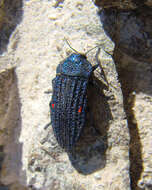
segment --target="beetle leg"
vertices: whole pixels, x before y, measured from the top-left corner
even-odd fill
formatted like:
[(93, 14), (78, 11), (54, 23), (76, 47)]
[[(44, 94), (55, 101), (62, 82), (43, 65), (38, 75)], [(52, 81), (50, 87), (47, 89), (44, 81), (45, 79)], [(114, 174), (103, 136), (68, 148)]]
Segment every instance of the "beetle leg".
[(44, 126), (45, 131), (52, 123), (52, 122), (49, 123)]
[[(100, 75), (104, 81), (105, 83), (106, 81), (106, 85), (109, 86), (108, 82), (106, 78), (106, 76), (104, 70), (101, 65), (101, 63), (98, 56), (99, 56), (100, 51), (100, 47), (97, 52), (95, 58), (96, 56), (96, 60), (97, 64), (94, 66), (93, 67), (93, 72), (99, 65), (100, 69)], [(97, 72), (99, 73), (98, 70)]]
[[(54, 93), (53, 92), (53, 90), (51, 89), (49, 89), (43, 93), (48, 94)], [(55, 80), (54, 78), (52, 81), (52, 88), (54, 88)]]
[(97, 69), (100, 65), (101, 64), (97, 64), (93, 66), (93, 71)]
[(54, 91), (50, 90), (48, 90), (43, 92), (46, 94), (50, 94)]

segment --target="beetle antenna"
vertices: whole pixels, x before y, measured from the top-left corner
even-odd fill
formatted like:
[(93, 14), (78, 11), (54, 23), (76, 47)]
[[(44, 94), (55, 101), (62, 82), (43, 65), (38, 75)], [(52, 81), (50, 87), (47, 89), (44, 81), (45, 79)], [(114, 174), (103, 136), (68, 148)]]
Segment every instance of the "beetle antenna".
[[(79, 52), (72, 47), (66, 38), (64, 38), (68, 46), (75, 52), (79, 54), (83, 54)], [(99, 47), (101, 45), (98, 45), (94, 47), (89, 50), (85, 53), (82, 55), (86, 55), (85, 56), (91, 51), (94, 49)]]
[(78, 52), (78, 51), (71, 47), (71, 46), (67, 39), (65, 37), (65, 40), (68, 46), (75, 52), (79, 54), (82, 54)]
[(94, 47), (87, 51), (85, 54), (86, 55), (91, 51), (96, 48), (100, 46), (98, 45)]

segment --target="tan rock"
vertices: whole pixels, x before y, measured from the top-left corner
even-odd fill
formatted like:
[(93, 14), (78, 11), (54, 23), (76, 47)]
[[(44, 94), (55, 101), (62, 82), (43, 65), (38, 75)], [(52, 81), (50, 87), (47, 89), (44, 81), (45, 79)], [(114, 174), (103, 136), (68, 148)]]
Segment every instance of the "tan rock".
[(150, 0), (143, 1), (137, 0), (123, 0), (125, 1), (117, 0), (96, 0), (94, 1), (97, 6), (104, 8), (115, 8), (120, 9), (129, 10), (133, 9), (131, 10), (137, 9), (145, 5), (147, 5), (151, 7), (152, 5), (152, 1)]
[[(12, 90), (10, 90), (12, 106), (12, 114), (9, 114), (5, 123), (6, 128), (12, 128), (11, 137), (5, 147), (6, 156), (3, 163), (1, 182), (7, 185), (15, 183), (18, 184), (16, 188), (24, 186), (30, 189), (34, 188), (46, 190), (53, 189), (63, 190), (65, 189), (110, 190), (115, 189), (130, 190), (129, 167), (129, 136), (126, 117), (124, 112), (122, 91), (119, 83), (115, 64), (112, 57), (109, 53), (113, 54), (114, 48), (114, 44), (104, 31), (103, 27), (97, 15), (97, 9), (92, 2), (88, 1), (58, 1), (50, 1), (32, 0), (30, 1), (24, 1), (24, 13), (23, 20), (11, 36), (8, 51), (4, 57), (9, 57), (8, 61), (16, 65), (16, 69), (14, 73), (15, 80), (12, 84)], [(99, 135), (92, 125), (91, 120), (88, 119), (84, 133), (77, 146), (75, 156), (69, 155), (60, 148), (54, 137), (51, 126), (45, 131), (44, 126), (50, 121), (49, 108), (49, 103), (52, 95), (44, 92), (52, 90), (51, 82), (55, 75), (56, 66), (73, 51), (67, 45), (64, 38), (67, 38), (73, 48), (81, 52), (86, 52), (97, 45), (102, 44), (101, 51), (98, 57), (104, 70), (107, 81), (103, 80), (99, 69), (95, 73), (95, 80), (99, 85), (99, 89), (92, 87), (90, 90), (89, 102), (94, 119), (93, 123), (99, 132)], [(88, 56), (88, 60), (94, 65), (96, 61), (95, 56), (98, 51), (94, 49)], [(11, 189), (15, 190), (15, 185), (13, 184)]]

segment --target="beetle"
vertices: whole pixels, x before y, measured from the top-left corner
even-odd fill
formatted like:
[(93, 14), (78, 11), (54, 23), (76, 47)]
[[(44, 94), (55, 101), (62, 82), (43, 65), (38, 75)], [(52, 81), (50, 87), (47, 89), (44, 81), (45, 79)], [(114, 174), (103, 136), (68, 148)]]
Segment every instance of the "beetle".
[(52, 84), (53, 90), (52, 98), (49, 105), (50, 106), (51, 122), (55, 136), (59, 145), (67, 151), (71, 151), (79, 139), (85, 124), (86, 117), (87, 99), (87, 89), (89, 81), (93, 72), (99, 65), (99, 64), (92, 66), (90, 62), (87, 59), (86, 54), (81, 54), (76, 51), (73, 53), (64, 60), (57, 66), (56, 73), (56, 77), (52, 80)]

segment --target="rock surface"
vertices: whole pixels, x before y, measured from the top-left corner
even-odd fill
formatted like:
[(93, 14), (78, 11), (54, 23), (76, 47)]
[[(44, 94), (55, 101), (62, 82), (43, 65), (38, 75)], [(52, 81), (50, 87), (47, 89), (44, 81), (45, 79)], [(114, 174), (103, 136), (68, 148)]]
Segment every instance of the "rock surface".
[(2, 55), (7, 49), (7, 45), (9, 42), (9, 40), (10, 36), (15, 29), (17, 24), (19, 24), (22, 18), (22, 14), (23, 12), (22, 8), (23, 4), (22, 0), (0, 0), (0, 55)]
[[(96, 5), (101, 6), (97, 16), (98, 9), (91, 1), (49, 0), (0, 0), (0, 90), (0, 161), (1, 167), (0, 188), (14, 190), (22, 189), (35, 190), (72, 190), (129, 190), (152, 189), (151, 148), (151, 121), (152, 111), (151, 72), (152, 33), (151, 16), (151, 1), (137, 1), (133, 0), (125, 1), (95, 1)], [(85, 129), (72, 154), (68, 154), (58, 146), (50, 125), (45, 131), (44, 126), (50, 122), (49, 103), (52, 95), (46, 92), (52, 91), (52, 80), (55, 76), (56, 68), (59, 62), (66, 58), (72, 51), (65, 42), (65, 38), (69, 41), (72, 47), (80, 52), (86, 52), (97, 45), (101, 46), (100, 51), (96, 48), (87, 55), (89, 61), (94, 64), (98, 61), (101, 67), (95, 72), (93, 77), (94, 85), (89, 85), (88, 94), (88, 109)], [(101, 7), (107, 8), (101, 11)]]
[(103, 11), (99, 12), (99, 15), (105, 31), (114, 42), (116, 45), (117, 49), (123, 53), (124, 53), (132, 57), (136, 60), (147, 62), (151, 62), (152, 60), (152, 54), (151, 56), (152, 48), (152, 23), (151, 25), (152, 19), (152, 8), (147, 7), (143, 7), (134, 11), (127, 11), (111, 9), (107, 9)]
[[(20, 141), (24, 144), (22, 157), (23, 165), (23, 169), (26, 174), (26, 178), (23, 177), (21, 170), (22, 182), (36, 189), (47, 189), (51, 188), (58, 189), (112, 189), (111, 188), (129, 189), (129, 168), (128, 145), (129, 139), (127, 129), (127, 125), (123, 108), (122, 96), (115, 69), (114, 63), (111, 57), (107, 56), (102, 51), (100, 59), (107, 63), (108, 83), (113, 86), (107, 90), (99, 96), (95, 89), (89, 90), (96, 92), (93, 98), (89, 101), (94, 111), (93, 116), (97, 116), (94, 121), (102, 135), (97, 135), (95, 132), (91, 133), (91, 121), (88, 121), (85, 133), (77, 148), (75, 155), (69, 155), (59, 148), (53, 135), (51, 127), (46, 131), (44, 129), (45, 124), (49, 123), (49, 108), (48, 106), (51, 96), (44, 93), (46, 91), (51, 90), (51, 81), (55, 75), (55, 71), (57, 64), (72, 52), (64, 41), (66, 37), (73, 47), (81, 52), (85, 52), (98, 44), (103, 43), (103, 47), (108, 51), (113, 52), (114, 47), (110, 40), (105, 34), (100, 24), (100, 21), (96, 14), (96, 7), (90, 2), (84, 5), (83, 1), (73, 2), (68, 1), (58, 5), (56, 3), (47, 1), (45, 2), (40, 1), (34, 2), (30, 1), (25, 4), (23, 21), (18, 28), (18, 33), (22, 36), (15, 51), (15, 59), (19, 59), (19, 64), (16, 70), (19, 85), (20, 97), (22, 104), (22, 132), (20, 136)], [(94, 63), (96, 51), (89, 53), (88, 58), (90, 62)], [(101, 98), (93, 103), (98, 106), (98, 110), (92, 106), (92, 100)], [(104, 177), (109, 173), (109, 178)], [(101, 181), (95, 176), (100, 176)], [(100, 111), (105, 109), (106, 105), (106, 111)], [(98, 80), (102, 77), (98, 76)]]
[(127, 10), (132, 10), (130, 9), (134, 10), (139, 8), (143, 6), (152, 6), (152, 0), (125, 0), (123, 1), (119, 0), (96, 0), (94, 1), (97, 6), (107, 9), (109, 8), (113, 8)]
[(152, 102), (151, 83), (151, 74), (152, 68), (151, 64), (152, 56), (151, 58), (152, 46), (151, 42), (152, 32), (152, 26), (148, 20), (151, 18), (151, 8), (146, 6), (138, 8), (136, 11), (130, 10), (126, 11), (113, 9), (107, 9), (98, 13), (104, 26), (104, 29), (115, 44), (115, 48), (114, 59), (115, 60), (119, 78), (121, 84), (124, 100), (124, 106), (128, 120), (128, 124), (130, 136), (130, 169), (131, 185), (132, 189), (148, 189), (148, 190), (152, 188), (151, 157), (151, 147), (150, 143), (152, 138), (151, 133), (151, 106)]

